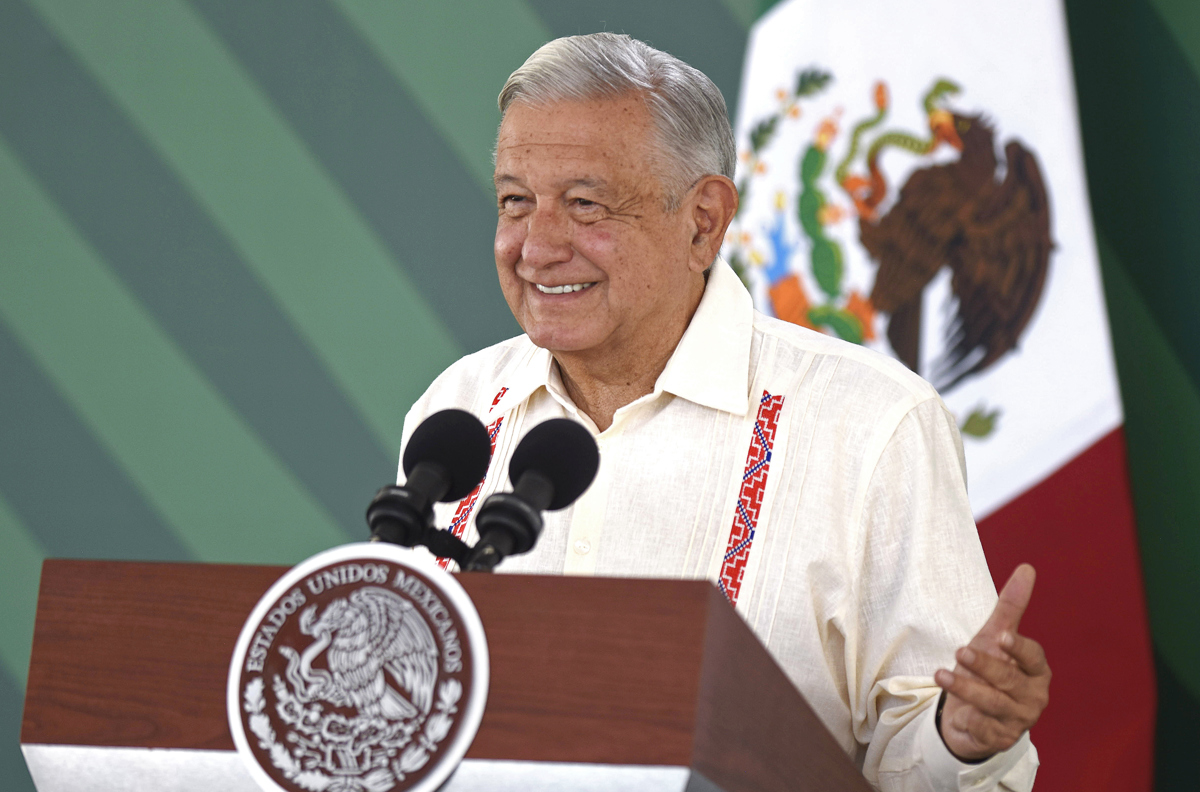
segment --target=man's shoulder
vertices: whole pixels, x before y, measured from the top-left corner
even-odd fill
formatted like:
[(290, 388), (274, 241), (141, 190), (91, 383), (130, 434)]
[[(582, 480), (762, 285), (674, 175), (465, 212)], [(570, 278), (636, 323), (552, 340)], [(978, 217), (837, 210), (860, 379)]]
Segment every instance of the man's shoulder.
[(538, 349), (525, 334), (520, 334), (464, 356), (451, 365), (435, 380), (435, 384), (444, 380), (501, 376), (506, 371), (527, 362), (529, 357)]
[[(811, 428), (815, 443), (826, 449), (834, 449), (842, 459), (858, 459), (871, 468), (885, 447), (891, 446), (902, 423), (913, 421), (920, 436), (945, 438), (947, 453), (957, 456), (965, 478), (965, 464), (956, 421), (934, 387), (897, 360), (871, 349), (755, 312), (754, 330), (758, 364), (769, 366), (777, 384), (789, 383), (780, 393), (798, 398), (805, 419), (789, 422), (790, 431), (800, 436)], [(904, 454), (923, 453), (921, 448), (911, 442), (911, 433), (894, 447)]]
[(502, 387), (504, 388), (530, 364), (538, 349), (522, 334), (464, 356), (445, 369), (432, 383), (413, 408), (413, 412), (422, 413), (432, 404), (438, 409), (457, 408), (475, 412), (481, 399), (494, 400)]
[(809, 357), (812, 363), (832, 366), (834, 370), (832, 377), (842, 385), (883, 397), (908, 401), (914, 404), (930, 399), (937, 399), (938, 395), (933, 386), (896, 359), (860, 345), (754, 311), (754, 336), (759, 345), (769, 340), (774, 344), (779, 365), (787, 366), (789, 362)]

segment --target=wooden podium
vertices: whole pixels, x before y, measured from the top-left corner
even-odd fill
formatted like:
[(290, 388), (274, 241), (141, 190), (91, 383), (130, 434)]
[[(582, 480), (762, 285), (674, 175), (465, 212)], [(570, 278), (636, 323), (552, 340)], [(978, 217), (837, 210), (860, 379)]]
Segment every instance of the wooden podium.
[[(445, 792), (484, 790), (669, 790), (692, 792), (768, 790), (869, 790), (868, 785), (753, 634), (713, 586), (705, 582), (468, 574), (458, 576), (475, 603), (487, 634), (492, 666), (488, 703), (479, 733)], [(21, 738), (23, 751), (39, 792), (131, 790), (233, 792), (258, 790), (234, 750), (225, 712), (226, 674), (238, 632), (256, 601), (284, 571), (283, 567), (47, 560), (43, 568)]]

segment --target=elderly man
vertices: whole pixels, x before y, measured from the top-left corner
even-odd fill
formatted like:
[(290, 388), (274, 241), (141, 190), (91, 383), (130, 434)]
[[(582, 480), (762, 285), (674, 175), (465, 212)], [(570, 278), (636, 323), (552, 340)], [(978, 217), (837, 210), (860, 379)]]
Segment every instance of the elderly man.
[[(506, 571), (711, 579), (721, 587), (872, 784), (886, 790), (1031, 789), (1038, 759), (1026, 733), (1047, 703), (1050, 673), (1039, 645), (1017, 631), (1034, 582), (1031, 567), (1018, 569), (997, 602), (967, 502), (963, 457), (955, 423), (932, 388), (899, 364), (870, 351), (762, 315), (717, 251), (737, 207), (733, 139), (721, 93), (702, 73), (625, 35), (598, 34), (554, 40), (534, 53), (503, 87), (495, 173), (498, 213), (494, 255), (504, 296), (526, 334), (466, 357), (440, 376), (407, 416), (406, 433), (432, 411), (459, 406), (488, 422), (496, 449), (480, 497), (504, 487), (508, 456), (527, 429), (551, 417), (571, 417), (595, 434), (603, 462), (594, 485), (572, 508), (547, 516), (545, 532), (532, 552), (506, 561)], [(439, 520), (473, 541), (472, 497), (439, 512)]]

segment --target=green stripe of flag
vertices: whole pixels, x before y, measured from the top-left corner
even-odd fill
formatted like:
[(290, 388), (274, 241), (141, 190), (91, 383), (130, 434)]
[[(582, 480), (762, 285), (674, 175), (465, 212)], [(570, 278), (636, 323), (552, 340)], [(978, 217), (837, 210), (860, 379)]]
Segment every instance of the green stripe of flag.
[(444, 367), (461, 354), (452, 337), (340, 191), (223, 46), (187, 5), (171, 0), (149, 4), (128, 0), (83, 5), (67, 0), (36, 0), (35, 6), (115, 98), (212, 215), (386, 447), (398, 448), (406, 408)]
[(178, 532), (181, 540), (198, 559), (211, 561), (272, 562), (295, 560), (348, 539), (284, 466), (260, 443), (253, 432), (157, 326), (106, 265), (76, 233), (4, 145), (0, 148), (0, 239), (0, 315), (150, 503)]
[(5, 500), (0, 496), (0, 602), (4, 603), (0, 610), (0, 662), (13, 679), (23, 688), (26, 681), (35, 616), (41, 565), (45, 553)]
[(1155, 10), (1163, 21), (1196, 75), (1200, 80), (1200, 11), (1195, 0), (1150, 0), (1150, 4)]
[(499, 120), (496, 99), (506, 77), (553, 35), (523, 0), (466, 0), (456, 3), (429, 2), (425, 0), (333, 0), (340, 9), (413, 96), (490, 198), (493, 192), (491, 155)]
[(1200, 397), (1189, 375), (1128, 274), (1127, 267), (1103, 233), (1096, 234), (1105, 279), (1114, 348), (1121, 379), (1131, 480), (1138, 520), (1139, 540), (1144, 569), (1148, 608), (1155, 645), (1176, 675), (1187, 685), (1193, 696), (1200, 696), (1200, 577), (1196, 573), (1196, 560), (1200, 558), (1200, 491), (1195, 484), (1200, 480)]

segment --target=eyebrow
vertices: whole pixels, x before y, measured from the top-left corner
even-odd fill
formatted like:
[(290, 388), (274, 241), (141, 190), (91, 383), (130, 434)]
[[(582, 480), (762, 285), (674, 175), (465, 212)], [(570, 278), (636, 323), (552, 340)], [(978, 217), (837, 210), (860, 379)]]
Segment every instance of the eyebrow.
[(571, 180), (566, 183), (568, 187), (584, 187), (596, 189), (604, 189), (608, 187), (608, 183), (602, 179), (590, 177)]
[[(609, 187), (608, 182), (602, 179), (590, 177), (568, 180), (561, 183), (567, 190), (573, 187), (582, 187), (594, 189), (605, 189)], [(494, 177), (494, 184), (498, 188), (503, 185), (514, 184), (522, 184), (521, 180), (515, 176), (505, 174)]]

